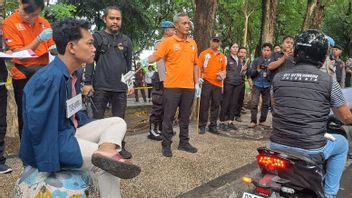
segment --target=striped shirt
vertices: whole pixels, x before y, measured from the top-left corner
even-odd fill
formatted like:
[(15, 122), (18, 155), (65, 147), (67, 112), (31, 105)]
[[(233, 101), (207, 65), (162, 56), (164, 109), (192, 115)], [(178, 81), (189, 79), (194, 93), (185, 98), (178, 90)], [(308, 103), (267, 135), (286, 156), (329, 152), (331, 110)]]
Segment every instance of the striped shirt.
[(331, 94), (330, 106), (333, 108), (337, 108), (341, 106), (345, 103), (345, 99), (342, 92), (341, 88), (339, 84), (336, 80), (337, 79), (333, 79), (332, 83), (333, 83), (332, 87)]

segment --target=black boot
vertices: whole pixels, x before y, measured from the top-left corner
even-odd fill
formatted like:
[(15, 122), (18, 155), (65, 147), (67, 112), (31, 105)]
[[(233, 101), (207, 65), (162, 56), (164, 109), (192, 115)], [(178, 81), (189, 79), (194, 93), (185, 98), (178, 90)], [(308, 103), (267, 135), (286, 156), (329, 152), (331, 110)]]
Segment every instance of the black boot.
[(158, 132), (158, 125), (155, 123), (150, 123), (150, 129), (149, 133), (147, 137), (152, 140), (160, 141), (162, 140), (161, 136)]
[(122, 143), (122, 147), (120, 152), (118, 153), (125, 159), (131, 159), (132, 158), (132, 154), (128, 151), (125, 149), (125, 145), (126, 143), (123, 139)]
[(158, 122), (158, 133), (161, 134), (162, 130), (162, 121)]

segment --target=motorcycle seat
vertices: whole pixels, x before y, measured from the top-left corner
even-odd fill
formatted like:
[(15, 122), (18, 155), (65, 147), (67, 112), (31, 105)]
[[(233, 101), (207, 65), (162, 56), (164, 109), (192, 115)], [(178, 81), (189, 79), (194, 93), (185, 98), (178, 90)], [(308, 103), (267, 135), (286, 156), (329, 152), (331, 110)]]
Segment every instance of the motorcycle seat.
[(279, 153), (282, 157), (290, 159), (294, 161), (298, 160), (303, 161), (311, 165), (320, 165), (324, 163), (324, 159), (322, 155), (320, 154), (309, 155), (305, 153), (301, 153), (289, 151), (283, 150), (272, 150)]

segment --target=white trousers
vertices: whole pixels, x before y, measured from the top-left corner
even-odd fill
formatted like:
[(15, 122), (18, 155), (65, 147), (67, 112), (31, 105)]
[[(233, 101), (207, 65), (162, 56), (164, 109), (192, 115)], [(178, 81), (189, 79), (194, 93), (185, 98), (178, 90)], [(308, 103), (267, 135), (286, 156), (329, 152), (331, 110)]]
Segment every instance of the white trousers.
[(112, 143), (118, 145), (120, 150), (122, 141), (125, 135), (127, 128), (125, 121), (121, 118), (117, 117), (112, 117), (93, 121), (77, 129), (76, 133), (76, 137), (80, 148), (83, 159), (83, 166), (80, 168), (89, 172), (94, 184), (99, 190), (101, 198), (121, 198), (120, 185), (120, 179), (101, 169), (96, 167), (91, 163), (91, 159), (92, 155), (98, 148), (100, 144), (107, 143)]

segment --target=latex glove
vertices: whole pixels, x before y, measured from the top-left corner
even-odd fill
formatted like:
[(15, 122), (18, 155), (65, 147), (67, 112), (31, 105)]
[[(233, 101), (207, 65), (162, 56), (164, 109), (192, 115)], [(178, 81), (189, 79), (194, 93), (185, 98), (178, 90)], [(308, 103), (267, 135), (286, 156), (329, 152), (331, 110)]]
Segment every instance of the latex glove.
[(204, 83), (204, 79), (200, 78), (199, 77), (198, 84), (201, 85)]
[(48, 29), (44, 29), (37, 37), (38, 41), (41, 42), (47, 40), (49, 40), (52, 36), (52, 34), (53, 32), (51, 28), (46, 28)]
[(326, 133), (325, 132), (324, 137), (332, 141), (333, 141), (337, 140), (335, 138), (332, 134)]
[(145, 58), (141, 60), (141, 64), (144, 66), (148, 66), (149, 64), (148, 58)]
[(196, 83), (195, 86), (195, 94), (196, 98), (200, 98), (201, 94), (201, 88), (199, 83)]
[(53, 46), (50, 46), (48, 50), (49, 50), (49, 52), (53, 55), (57, 55), (58, 53), (56, 45), (51, 45)]

